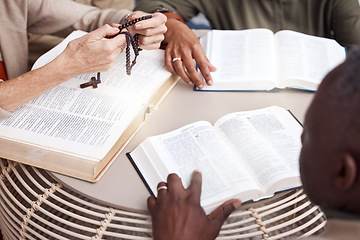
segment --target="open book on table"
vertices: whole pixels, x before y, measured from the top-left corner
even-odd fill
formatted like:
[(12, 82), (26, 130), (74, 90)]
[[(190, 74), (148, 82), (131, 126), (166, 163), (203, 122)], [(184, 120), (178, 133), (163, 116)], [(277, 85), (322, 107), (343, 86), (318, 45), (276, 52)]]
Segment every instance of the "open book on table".
[(227, 199), (238, 198), (245, 202), (249, 200), (256, 200), (269, 197), (276, 192), (301, 186), (299, 175), (299, 165), (298, 161), (301, 148), (300, 136), (302, 132), (302, 126), (292, 114), (284, 109), (276, 106), (266, 108), (250, 111), (232, 113), (222, 117), (213, 125), (205, 121), (195, 122), (165, 134), (149, 137), (131, 152), (127, 154), (132, 163), (152, 195), (157, 195), (157, 184), (161, 181), (166, 181), (168, 174), (176, 173), (181, 177), (184, 187), (188, 187), (193, 170), (197, 169), (202, 172), (203, 180), (201, 202), (207, 214)]
[[(288, 30), (284, 30), (274, 33), (267, 29), (250, 29), (246, 30), (214, 30), (210, 31), (204, 36), (199, 39), (208, 58), (213, 65), (217, 67), (217, 71), (211, 73), (213, 78), (213, 85), (208, 87), (205, 83), (204, 91), (267, 91), (276, 88), (281, 89), (288, 88), (292, 88), (315, 91), (327, 73), (344, 60), (346, 55), (346, 49), (340, 45), (335, 40), (308, 35)], [(195, 85), (195, 90), (199, 90)]]
[[(155, 110), (162, 100), (177, 82), (178, 77), (173, 76), (164, 68), (164, 50), (142, 50), (140, 54), (130, 76), (126, 75), (125, 64), (125, 54), (119, 55), (111, 69), (101, 73), (101, 84), (96, 88), (89, 87), (81, 89), (80, 84), (89, 81), (96, 73), (78, 76), (54, 88), (16, 110), (11, 116), (0, 123), (0, 157), (28, 164), (89, 181), (96, 181), (110, 165), (151, 113)], [(70, 40), (80, 37), (87, 33), (80, 31), (75, 31), (57, 46), (39, 58), (33, 68), (38, 68), (49, 62), (62, 52)]]

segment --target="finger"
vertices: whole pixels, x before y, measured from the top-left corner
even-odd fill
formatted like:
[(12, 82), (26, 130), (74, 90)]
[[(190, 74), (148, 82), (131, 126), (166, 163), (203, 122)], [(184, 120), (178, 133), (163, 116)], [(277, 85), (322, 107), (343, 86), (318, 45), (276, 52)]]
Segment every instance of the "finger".
[(104, 38), (111, 37), (115, 35), (119, 32), (119, 29), (115, 27), (111, 27), (110, 25), (106, 24), (101, 27), (97, 29), (96, 29), (88, 34), (88, 36), (96, 40), (100, 40)]
[[(115, 35), (119, 33), (119, 29), (115, 27), (111, 27), (111, 26), (107, 24), (93, 31), (88, 34), (90, 39), (90, 41), (97, 42), (99, 43), (102, 48), (106, 51), (113, 51), (117, 48), (120, 48), (126, 41), (126, 37), (122, 34), (120, 34), (116, 36)], [(118, 54), (122, 52), (120, 50)], [(99, 40), (104, 40), (102, 41)]]
[[(158, 13), (154, 13), (152, 16), (152, 18), (137, 22), (134, 26), (133, 24), (134, 29), (139, 30), (145, 29), (159, 27), (157, 26), (164, 25), (164, 27), (167, 20), (167, 18), (164, 14)], [(146, 13), (141, 15), (136, 12), (134, 12), (131, 16), (131, 20), (146, 15), (150, 15)]]
[(199, 89), (201, 89), (204, 87), (204, 83), (199, 73), (197, 72), (196, 67), (192, 58), (191, 57), (191, 61), (189, 58), (184, 58), (184, 65), (190, 80), (195, 84), (196, 84)]
[(172, 46), (168, 45), (166, 49), (165, 59), (165, 63), (168, 70), (173, 73), (178, 74), (188, 85), (192, 86), (194, 84), (188, 76), (184, 69), (184, 66), (182, 61), (174, 61), (177, 59), (181, 59), (181, 55), (182, 56), (177, 50), (173, 49), (172, 50)]
[(173, 58), (172, 63), (176, 73), (185, 81), (188, 85), (193, 86), (194, 83), (193, 82), (189, 77), (184, 67), (183, 61), (173, 61), (175, 58), (179, 58), (180, 57), (177, 57)]
[(195, 45), (193, 50), (192, 51), (190, 56), (187, 56), (183, 59), (185, 67), (189, 76), (189, 77), (194, 84), (196, 84), (199, 89), (202, 89), (204, 86), (204, 82), (196, 68), (196, 66), (194, 63), (194, 59), (200, 70), (202, 69), (205, 73), (206, 78), (203, 79), (207, 79), (207, 84), (210, 85), (212, 84), (212, 79), (208, 65), (210, 64), (205, 54), (202, 49), (202, 45)]
[(156, 45), (160, 45), (161, 43), (164, 39), (164, 35), (162, 34), (155, 34), (157, 35), (147, 36), (139, 35), (138, 39), (139, 47), (140, 45), (143, 49), (147, 49), (145, 47), (156, 44)]
[(115, 37), (109, 39), (105, 39), (105, 40), (101, 42), (105, 45), (106, 44), (108, 44), (108, 48), (114, 48), (119, 49), (119, 53), (122, 53), (124, 49), (126, 46), (126, 39), (124, 34), (120, 34)]
[(201, 191), (202, 181), (202, 175), (200, 171), (198, 170), (194, 170), (192, 174), (190, 184), (188, 188), (189, 191), (190, 189), (191, 197), (195, 203), (199, 203), (200, 204)]
[(165, 50), (165, 65), (168, 71), (174, 74), (177, 74), (173, 66), (172, 61), (172, 57), (170, 49), (169, 51), (170, 47), (167, 47)]
[[(193, 84), (186, 71), (185, 70), (183, 60), (182, 58), (183, 54), (179, 53), (175, 50), (173, 50), (171, 54), (172, 58), (171, 59), (171, 63), (174, 70), (176, 74), (178, 74), (188, 85), (192, 86)], [(181, 61), (179, 60), (180, 58), (181, 60)]]
[(150, 196), (149, 198), (148, 196), (147, 203), (147, 207), (149, 212), (152, 217), (154, 216), (156, 205), (156, 198), (152, 196)]
[(182, 192), (183, 190), (184, 192), (184, 188), (182, 184), (181, 179), (178, 175), (173, 173), (174, 174), (169, 174), (167, 178), (168, 190), (169, 194), (171, 194), (173, 196)]
[(145, 45), (142, 45), (142, 44), (138, 46), (142, 49), (150, 50), (159, 49), (161, 45), (161, 44), (159, 41), (158, 43), (154, 43)]
[(235, 211), (235, 210), (241, 206), (241, 201), (238, 199), (232, 199), (225, 202), (214, 210), (208, 217), (218, 226), (221, 227), (230, 214)]
[[(194, 58), (199, 69), (202, 75), (205, 80), (206, 84), (210, 86), (213, 84), (213, 80), (210, 72), (212, 72), (216, 71), (216, 67), (212, 65), (205, 55), (202, 51), (195, 51)], [(198, 74), (197, 72), (196, 74)]]
[(111, 23), (110, 26), (116, 28), (117, 28), (122, 25), (118, 23)]
[(128, 14), (127, 20), (129, 21), (133, 20), (142, 16), (149, 15), (145, 12), (141, 11), (136, 11), (132, 12), (129, 16)]
[(147, 36), (160, 35), (164, 35), (167, 30), (167, 28), (165, 24), (163, 24), (153, 28), (137, 29), (134, 28), (132, 29), (135, 35), (135, 33), (145, 36)]

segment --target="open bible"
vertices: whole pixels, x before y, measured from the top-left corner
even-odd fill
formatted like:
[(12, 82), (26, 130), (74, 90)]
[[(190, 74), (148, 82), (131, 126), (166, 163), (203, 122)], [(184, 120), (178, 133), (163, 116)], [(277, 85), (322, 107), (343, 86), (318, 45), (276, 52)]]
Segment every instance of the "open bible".
[(168, 174), (176, 173), (181, 177), (184, 187), (189, 187), (192, 172), (196, 169), (202, 172), (203, 179), (201, 203), (207, 214), (229, 198), (238, 198), (245, 202), (251, 200), (256, 200), (269, 197), (279, 191), (301, 186), (298, 161), (301, 148), (300, 136), (302, 132), (302, 126), (292, 114), (284, 109), (276, 106), (263, 109), (232, 113), (222, 117), (213, 125), (206, 121), (198, 121), (173, 131), (160, 135), (149, 137), (131, 152), (127, 154), (130, 160), (152, 195), (157, 195), (157, 184), (161, 181), (166, 181)]
[[(164, 50), (143, 50), (140, 54), (130, 76), (126, 75), (124, 54), (119, 55), (114, 64), (108, 71), (101, 73), (101, 83), (96, 87), (80, 88), (80, 84), (89, 81), (96, 73), (78, 76), (54, 88), (16, 110), (11, 116), (0, 123), (0, 157), (28, 164), (89, 181), (97, 181), (149, 116), (156, 108), (177, 82), (178, 77), (173, 76), (164, 68)], [(80, 31), (75, 31), (57, 46), (38, 59), (33, 68), (41, 67), (59, 55), (65, 48), (69, 41), (82, 36), (87, 33)]]
[[(208, 87), (205, 83), (204, 91), (267, 91), (276, 88), (280, 89), (289, 88), (293, 88), (313, 91), (317, 90), (318, 86), (327, 73), (344, 60), (346, 55), (346, 49), (337, 43), (335, 40), (303, 34), (298, 32), (288, 30), (284, 30), (274, 33), (267, 29), (250, 29), (246, 30), (214, 30), (210, 31), (204, 36), (199, 39), (209, 60), (218, 69), (211, 73), (213, 78), (213, 85)], [(195, 85), (195, 90), (199, 90)]]

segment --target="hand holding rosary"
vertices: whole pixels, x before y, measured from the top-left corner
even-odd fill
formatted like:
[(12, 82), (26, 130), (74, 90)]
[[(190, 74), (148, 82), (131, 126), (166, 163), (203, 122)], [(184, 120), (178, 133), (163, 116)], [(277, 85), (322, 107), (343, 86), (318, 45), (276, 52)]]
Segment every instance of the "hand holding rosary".
[[(120, 34), (125, 34), (126, 42), (126, 71), (127, 75), (131, 75), (131, 71), (133, 66), (136, 64), (136, 60), (140, 50), (138, 43), (138, 38), (139, 34), (135, 34), (134, 36), (128, 31), (124, 31), (122, 32), (123, 29), (127, 29), (127, 27), (131, 26), (140, 21), (152, 18), (152, 15), (147, 15), (135, 19), (130, 21), (126, 21), (125, 23), (118, 27), (120, 31), (119, 33), (114, 36), (115, 37)], [(100, 74), (100, 72), (97, 73), (97, 78), (93, 77), (92, 77), (90, 81), (82, 84), (81, 83), (80, 88), (84, 88), (86, 87), (93, 86), (93, 88), (97, 88), (97, 84), (101, 83)], [(130, 44), (132, 47), (135, 55), (133, 60), (131, 63), (130, 56)]]

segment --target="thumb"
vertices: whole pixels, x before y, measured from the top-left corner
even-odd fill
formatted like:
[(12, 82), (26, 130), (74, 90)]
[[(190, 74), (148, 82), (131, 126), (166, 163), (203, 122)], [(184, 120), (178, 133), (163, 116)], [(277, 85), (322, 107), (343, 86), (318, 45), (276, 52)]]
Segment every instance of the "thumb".
[(241, 206), (241, 201), (238, 199), (232, 199), (225, 202), (214, 210), (213, 212), (209, 214), (208, 218), (218, 225), (219, 229), (221, 227), (230, 214), (236, 210), (237, 208)]
[(156, 205), (156, 201), (155, 197), (151, 196), (149, 196), (147, 200), (147, 207), (149, 212), (152, 218), (154, 216)]
[(216, 67), (209, 62), (208, 67), (209, 67), (209, 71), (212, 72), (214, 72), (218, 69)]
[(129, 16), (129, 20), (133, 20), (142, 16), (147, 15), (145, 12), (141, 11), (135, 11)]
[(101, 27), (89, 33), (88, 35), (97, 40), (102, 40), (100, 39), (111, 37), (115, 35), (119, 32), (119, 29), (115, 27), (113, 27), (107, 24), (106, 24)]

